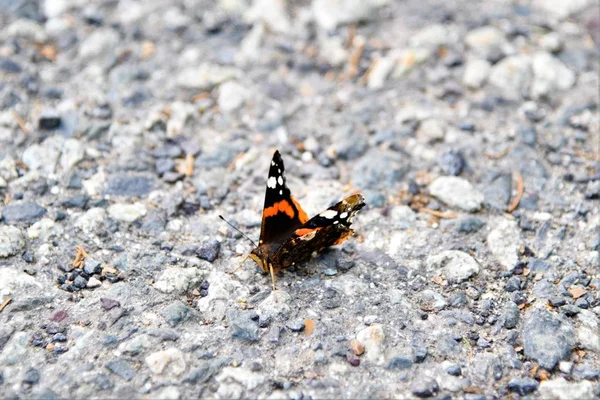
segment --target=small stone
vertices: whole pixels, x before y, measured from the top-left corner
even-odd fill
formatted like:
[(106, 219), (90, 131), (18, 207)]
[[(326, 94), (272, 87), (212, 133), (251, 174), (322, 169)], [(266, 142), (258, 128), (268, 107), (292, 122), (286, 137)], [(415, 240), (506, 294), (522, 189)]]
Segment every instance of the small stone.
[(563, 378), (557, 378), (555, 379), (542, 381), (539, 387), (539, 392), (540, 398), (544, 398), (562, 400), (570, 400), (574, 399), (585, 400), (590, 400), (597, 399), (597, 394), (595, 391), (593, 382), (587, 380), (583, 380), (579, 382), (572, 382), (568, 381)]
[(461, 174), (465, 166), (465, 161), (463, 156), (461, 152), (452, 150), (444, 152), (440, 158), (439, 157), (438, 163), (442, 170), (446, 175), (457, 176)]
[(86, 288), (93, 289), (102, 286), (102, 282), (98, 279), (95, 277), (93, 276), (88, 280)]
[(505, 211), (511, 198), (512, 176), (511, 174), (497, 174), (485, 188), (483, 193), (487, 204), (496, 209), (501, 211)]
[(505, 288), (507, 292), (513, 292), (521, 289), (521, 281), (519, 277), (517, 276), (512, 276), (508, 281)]
[(348, 361), (352, 366), (356, 367), (360, 366), (360, 360), (357, 356), (350, 352), (349, 351), (346, 355), (347, 362)]
[(163, 317), (171, 327), (175, 327), (188, 318), (191, 312), (191, 310), (187, 305), (180, 301), (175, 301), (160, 312)]
[(153, 286), (158, 290), (164, 293), (177, 293), (182, 294), (189, 290), (202, 281), (204, 276), (198, 268), (192, 267), (187, 268), (171, 267), (166, 267)]
[(181, 87), (201, 91), (209, 91), (220, 84), (229, 80), (239, 78), (241, 75), (241, 71), (236, 68), (213, 64), (205, 63), (192, 67), (188, 67), (179, 72), (177, 80), (177, 84)]
[(451, 364), (446, 370), (447, 373), (452, 376), (460, 376), (462, 372), (461, 367), (457, 364)]
[(449, 250), (427, 258), (426, 263), (431, 270), (438, 270), (450, 283), (459, 283), (464, 281), (479, 273), (479, 265), (475, 259), (468, 254), (461, 251), (453, 250)]
[(538, 52), (533, 56), (532, 67), (534, 78), (531, 87), (531, 94), (534, 99), (538, 99), (557, 92), (570, 89), (576, 83), (576, 75), (557, 58), (546, 52)]
[(25, 247), (25, 240), (24, 236), (22, 232), (18, 227), (12, 226), (0, 226), (0, 258), (4, 258), (16, 255)]
[(55, 129), (59, 127), (61, 123), (61, 119), (60, 115), (55, 110), (49, 109), (42, 111), (38, 120), (38, 125), (39, 129), (50, 130)]
[(382, 325), (378, 324), (374, 324), (369, 327), (362, 330), (356, 335), (356, 339), (360, 342), (364, 344), (366, 358), (371, 362), (377, 365), (383, 365), (384, 361), (384, 342), (385, 336)]
[(489, 348), (490, 346), (490, 342), (482, 337), (479, 337), (477, 340), (477, 347), (482, 348)]
[(463, 233), (471, 233), (479, 231), (483, 227), (485, 223), (480, 219), (476, 217), (466, 217), (468, 218), (461, 219), (458, 224), (456, 230)]
[(304, 330), (305, 328), (305, 322), (302, 320), (294, 320), (286, 323), (286, 327), (292, 331), (295, 332), (299, 332)]
[(60, 205), (66, 208), (77, 208), (84, 209), (90, 199), (88, 195), (80, 194), (72, 197), (61, 202)]
[(387, 369), (392, 370), (407, 369), (411, 367), (412, 363), (410, 359), (406, 357), (402, 356), (395, 356), (388, 362)]
[(42, 218), (46, 213), (46, 209), (35, 202), (29, 201), (31, 202), (22, 202), (10, 203), (2, 209), (2, 217), (5, 223), (10, 224), (18, 224), (20, 223), (31, 224)]
[(115, 374), (125, 380), (129, 381), (135, 377), (137, 373), (133, 366), (129, 362), (124, 359), (120, 358), (115, 360), (107, 362), (105, 366), (109, 371)]
[(532, 77), (531, 66), (531, 62), (529, 56), (519, 55), (507, 57), (501, 60), (492, 67), (489, 77), (490, 84), (501, 90), (503, 96), (512, 100), (520, 99), (527, 89), (530, 83)]
[(100, 298), (100, 302), (102, 307), (105, 311), (108, 311), (114, 308), (119, 307), (121, 306), (120, 302), (117, 301), (109, 298)]
[(219, 86), (219, 93), (217, 103), (220, 110), (226, 113), (234, 111), (238, 109), (243, 106), (249, 94), (247, 90), (243, 86), (237, 82), (233, 81), (228, 81)]
[(491, 26), (482, 26), (484, 27), (477, 28), (467, 33), (465, 37), (465, 43), (478, 55), (492, 62), (497, 62), (508, 52), (508, 42), (503, 32), (498, 28)]
[(257, 314), (253, 312), (245, 312), (238, 310), (230, 310), (227, 314), (232, 339), (237, 339), (249, 342), (256, 342), (259, 338), (259, 333), (258, 318), (253, 318)]
[(520, 314), (520, 310), (516, 304), (512, 302), (508, 302), (506, 306), (503, 314), (504, 326), (507, 329), (512, 329), (516, 327), (518, 323)]
[(499, 263), (508, 271), (512, 271), (517, 266), (518, 260), (518, 251), (521, 246), (520, 232), (517, 221), (507, 219), (500, 217), (496, 217), (491, 220), (489, 224), (493, 228), (487, 236), (487, 243), (491, 252)]
[(413, 355), (414, 355), (413, 359), (415, 363), (422, 363), (425, 359), (426, 358), (428, 353), (428, 349), (425, 347), (419, 346), (417, 346), (413, 348), (414, 352)]
[(85, 273), (89, 275), (98, 274), (102, 272), (101, 262), (89, 257), (85, 260), (83, 269)]
[(350, 347), (354, 354), (358, 356), (362, 355), (363, 354), (365, 350), (365, 346), (359, 341), (356, 339), (352, 339), (350, 342)]
[(429, 312), (432, 311), (440, 311), (446, 307), (447, 303), (444, 297), (440, 294), (432, 290), (427, 289), (419, 293), (418, 299), (418, 303), (421, 310)]
[(575, 344), (575, 333), (572, 326), (565, 318), (558, 314), (549, 311), (545, 309), (532, 309), (524, 323), (523, 332), (523, 345), (525, 356), (535, 361), (544, 369), (551, 371), (560, 360), (568, 358)]
[(185, 372), (186, 364), (183, 353), (178, 348), (169, 348), (163, 351), (159, 351), (151, 354), (145, 358), (146, 363), (152, 372), (157, 375), (161, 375), (167, 373), (170, 375), (178, 376)]
[(572, 373), (573, 367), (573, 362), (561, 361), (559, 363), (559, 369), (562, 373), (570, 375)]
[(41, 377), (41, 375), (38, 369), (34, 368), (29, 368), (26, 372), (23, 380), (23, 384), (34, 385), (38, 383)]
[(488, 61), (481, 59), (475, 59), (468, 62), (465, 67), (465, 71), (463, 77), (463, 83), (468, 87), (472, 89), (477, 89), (481, 88), (488, 78), (491, 69), (491, 65)]
[(434, 119), (427, 119), (421, 123), (419, 128), (418, 135), (423, 138), (427, 142), (431, 142), (440, 141), (444, 139), (446, 131), (446, 127), (441, 121)]
[(155, 184), (155, 180), (153, 177), (144, 175), (133, 175), (119, 174), (110, 178), (106, 192), (108, 194), (116, 196), (121, 196), (129, 198), (135, 197), (142, 198), (149, 194), (154, 188)]
[(197, 256), (202, 259), (212, 262), (218, 257), (219, 252), (221, 244), (217, 239), (210, 239), (202, 244), (198, 249)]
[(539, 383), (535, 379), (531, 378), (523, 378), (521, 379), (514, 379), (510, 380), (507, 387), (509, 391), (518, 393), (519, 395), (524, 396), (534, 392), (538, 389)]
[(480, 210), (484, 200), (484, 196), (467, 181), (462, 178), (451, 176), (443, 176), (434, 180), (429, 186), (430, 193), (437, 198), (449, 206), (458, 208), (465, 211), (472, 212)]
[(77, 276), (74, 281), (73, 284), (76, 288), (83, 289), (87, 286), (88, 282), (86, 279), (81, 276)]
[(370, 0), (359, 1), (355, 0), (317, 0), (312, 3), (312, 9), (318, 26), (325, 31), (333, 31), (339, 26), (360, 23), (376, 19), (378, 9), (385, 4), (378, 1)]
[(535, 127), (528, 125), (524, 126), (521, 126), (518, 131), (521, 142), (529, 146), (533, 147), (537, 142), (537, 133), (535, 129)]
[(425, 398), (432, 397), (436, 395), (439, 389), (439, 387), (436, 381), (432, 379), (428, 378), (422, 379), (416, 379), (416, 382), (412, 384), (411, 393), (420, 398)]
[(115, 220), (125, 222), (133, 222), (137, 220), (146, 215), (147, 211), (146, 206), (143, 204), (138, 202), (133, 204), (115, 204), (111, 205), (108, 209), (109, 216)]

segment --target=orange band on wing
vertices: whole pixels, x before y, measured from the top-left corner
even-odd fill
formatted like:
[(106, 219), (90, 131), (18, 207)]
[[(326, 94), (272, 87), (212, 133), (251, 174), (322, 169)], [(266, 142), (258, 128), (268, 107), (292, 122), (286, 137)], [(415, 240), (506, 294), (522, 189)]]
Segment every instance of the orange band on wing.
[(303, 224), (309, 220), (307, 219), (309, 219), (307, 215), (301, 207), (299, 203), (292, 197), (291, 199), (293, 203), (298, 211), (299, 217), (300, 222)]
[(342, 243), (351, 236), (354, 232), (351, 230), (350, 230), (339, 238), (333, 245), (337, 245)]
[(280, 212), (287, 214), (290, 218), (294, 218), (295, 213), (290, 203), (286, 200), (282, 200), (263, 210), (263, 218), (274, 216)]
[(306, 228), (298, 229), (294, 232), (296, 235), (300, 237), (315, 231), (317, 231), (321, 229), (320, 227), (316, 228)]

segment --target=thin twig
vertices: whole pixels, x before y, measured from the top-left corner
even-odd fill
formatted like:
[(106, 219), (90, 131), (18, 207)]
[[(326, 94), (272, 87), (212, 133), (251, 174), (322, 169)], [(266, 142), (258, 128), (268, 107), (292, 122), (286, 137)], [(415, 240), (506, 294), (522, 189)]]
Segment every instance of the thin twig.
[(510, 204), (507, 209), (508, 212), (511, 213), (517, 208), (521, 200), (524, 193), (524, 184), (523, 179), (520, 173), (516, 171), (517, 189), (517, 193), (516, 195)]
[(455, 212), (453, 211), (443, 212), (437, 211), (424, 207), (418, 209), (419, 212), (423, 212), (434, 216), (439, 218), (446, 219), (453, 219), (457, 216)]
[(0, 305), (0, 312), (2, 312), (5, 307), (13, 300), (11, 299), (13, 298), (9, 297)]
[(510, 150), (510, 148), (508, 147), (501, 152), (502, 153), (497, 154), (493, 154), (486, 151), (484, 152), (484, 156), (488, 158), (488, 159), (497, 160), (501, 159), (507, 155)]
[(25, 135), (29, 135), (30, 132), (28, 128), (27, 127), (26, 123), (20, 115), (13, 109), (12, 111), (11, 109), (12, 114), (16, 121), (19, 126), (24, 133)]

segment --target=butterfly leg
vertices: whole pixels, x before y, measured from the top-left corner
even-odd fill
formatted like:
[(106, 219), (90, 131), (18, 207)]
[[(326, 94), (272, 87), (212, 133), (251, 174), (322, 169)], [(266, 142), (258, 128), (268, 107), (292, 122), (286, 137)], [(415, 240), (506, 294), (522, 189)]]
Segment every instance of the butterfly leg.
[(233, 274), (242, 267), (245, 262), (250, 256), (250, 254), (247, 254), (242, 260), (238, 266), (232, 271), (228, 272), (229, 275)]
[(275, 292), (276, 290), (276, 283), (274, 270), (272, 264), (269, 264), (269, 268), (272, 280), (273, 291)]

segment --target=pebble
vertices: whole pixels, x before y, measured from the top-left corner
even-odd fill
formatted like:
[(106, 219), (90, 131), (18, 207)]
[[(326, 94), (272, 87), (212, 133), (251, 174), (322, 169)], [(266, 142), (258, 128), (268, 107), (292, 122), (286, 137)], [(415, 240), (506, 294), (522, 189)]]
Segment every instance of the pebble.
[(9, 226), (5, 225), (0, 227), (0, 258), (5, 258), (13, 256), (18, 254), (24, 249), (25, 245), (25, 238), (23, 233), (20, 228), (13, 226)]
[(286, 323), (286, 327), (292, 331), (295, 332), (300, 332), (304, 330), (305, 328), (305, 324), (303, 320), (293, 320)]
[(500, 211), (505, 211), (511, 199), (512, 181), (512, 174), (508, 173), (500, 173), (495, 176), (483, 191), (486, 203), (492, 207)]
[(573, 399), (586, 400), (592, 400), (597, 398), (597, 394), (595, 391), (593, 382), (587, 380), (583, 380), (579, 382), (571, 382), (561, 377), (552, 379), (542, 381), (539, 386), (539, 394), (541, 398), (548, 398), (560, 400), (569, 400)]
[(167, 322), (171, 327), (175, 327), (190, 317), (191, 309), (187, 305), (180, 301), (175, 301), (166, 307), (162, 309), (160, 313)]
[(463, 76), (462, 81), (464, 85), (472, 89), (480, 89), (485, 83), (488, 79), (491, 69), (491, 64), (487, 61), (483, 59), (474, 59), (467, 62)]
[(577, 320), (581, 323), (577, 329), (577, 337), (581, 348), (586, 349), (593, 352), (600, 353), (600, 335), (597, 333), (600, 332), (600, 320), (594, 312), (584, 309), (582, 309), (577, 316)]
[(409, 358), (402, 356), (396, 356), (391, 359), (390, 360), (387, 365), (387, 369), (392, 370), (396, 370), (407, 369), (411, 367), (412, 366), (412, 362)]
[(512, 329), (516, 327), (519, 321), (520, 311), (517, 305), (513, 302), (508, 302), (504, 310), (503, 315), (501, 320), (503, 321), (503, 326), (507, 329)]
[(524, 322), (523, 330), (524, 334), (523, 339), (523, 345), (525, 356), (530, 359), (535, 361), (543, 368), (550, 371), (555, 367), (560, 360), (567, 359), (575, 345), (575, 333), (573, 328), (570, 323), (563, 317), (559, 315), (542, 308), (537, 308), (530, 311)]
[(432, 142), (445, 140), (444, 139), (446, 132), (446, 128), (445, 123), (439, 120), (435, 119), (427, 119), (421, 123), (419, 128), (418, 135), (421, 138), (426, 142), (430, 143)]
[(553, 95), (558, 91), (562, 91), (570, 89), (575, 83), (576, 79), (576, 75), (557, 58), (546, 52), (540, 52), (533, 55), (532, 68), (534, 77), (531, 88), (531, 95), (535, 100), (552, 94)]
[(50, 130), (56, 129), (60, 126), (61, 122), (61, 118), (57, 111), (53, 109), (46, 109), (41, 112), (38, 121), (38, 125), (39, 129)]
[(21, 223), (26, 224), (31, 224), (39, 220), (46, 214), (47, 210), (43, 207), (33, 201), (27, 201), (23, 202), (8, 203), (2, 210), (2, 217), (5, 223), (10, 224), (17, 224)]
[(133, 365), (128, 361), (122, 358), (118, 358), (118, 359), (107, 362), (105, 366), (109, 371), (127, 381), (132, 380), (137, 374), (137, 372)]
[(146, 215), (147, 211), (146, 207), (143, 203), (137, 202), (133, 204), (126, 204), (122, 203), (112, 204), (108, 209), (108, 213), (111, 218), (118, 221), (131, 223), (141, 218)]
[(520, 232), (517, 221), (507, 219), (500, 217), (496, 217), (490, 220), (489, 225), (494, 228), (487, 234), (487, 245), (492, 254), (499, 264), (503, 266), (507, 271), (511, 271), (518, 265), (518, 252), (521, 245)]
[(473, 233), (478, 231), (486, 224), (482, 220), (478, 218), (473, 216), (474, 217), (467, 217), (460, 220), (457, 226), (456, 231), (463, 233)]
[(506, 98), (512, 100), (516, 100), (520, 99), (522, 95), (527, 93), (528, 88), (532, 78), (531, 66), (531, 62), (529, 58), (525, 56), (517, 55), (519, 56), (510, 56), (503, 59), (492, 67), (489, 77), (489, 83), (499, 89)]
[(456, 250), (448, 250), (432, 256), (429, 256), (426, 261), (428, 269), (440, 271), (438, 273), (442, 275), (451, 283), (459, 283), (467, 280), (473, 276), (479, 273), (479, 265), (477, 261), (467, 253)]
[(153, 374), (160, 375), (167, 374), (165, 375), (179, 376), (185, 372), (186, 366), (184, 355), (178, 348), (171, 347), (165, 350), (156, 352), (149, 355), (144, 360)]
[(534, 126), (526, 125), (524, 125), (519, 127), (518, 132), (521, 142), (529, 146), (534, 146), (537, 142), (537, 133)]
[(434, 180), (429, 186), (429, 190), (432, 195), (449, 206), (457, 208), (469, 212), (475, 212), (480, 210), (484, 200), (484, 196), (465, 179), (453, 176), (443, 176)]
[(152, 177), (144, 175), (134, 175), (118, 174), (111, 177), (108, 182), (106, 193), (115, 196), (121, 196), (129, 198), (135, 197), (142, 198), (149, 194), (153, 189), (155, 185), (155, 181)]
[(234, 81), (229, 81), (220, 85), (217, 103), (221, 111), (227, 113), (232, 112), (243, 106), (249, 94), (247, 90), (239, 83)]
[(428, 378), (422, 378), (418, 379), (412, 384), (411, 389), (412, 394), (420, 398), (427, 398), (435, 396), (439, 390), (439, 386), (435, 379)]
[(164, 293), (177, 293), (181, 294), (191, 289), (195, 285), (199, 284), (204, 278), (204, 276), (198, 268), (193, 267), (187, 268), (171, 267), (167, 267), (162, 273), (154, 284), (153, 286), (158, 290)]
[(229, 80), (236, 79), (241, 76), (241, 71), (236, 68), (208, 63), (203, 63), (196, 67), (189, 67), (185, 68), (179, 72), (176, 81), (179, 86), (185, 89), (191, 89), (201, 91), (208, 91)]
[(366, 0), (362, 1), (356, 0), (316, 0), (312, 2), (312, 9), (316, 21), (319, 27), (326, 31), (331, 31), (342, 25), (355, 24), (372, 20), (376, 18), (378, 9), (384, 5), (384, 3), (376, 0)]
[(365, 349), (365, 358), (375, 365), (382, 365), (385, 363), (384, 354), (384, 348), (385, 336), (382, 324), (375, 324), (363, 329), (356, 334), (356, 339), (364, 345)]
[(429, 312), (432, 311), (440, 311), (446, 307), (447, 303), (444, 297), (440, 294), (432, 290), (427, 289), (420, 292), (418, 296), (418, 303), (421, 310)]
[(259, 334), (258, 315), (253, 312), (246, 312), (238, 310), (230, 310), (227, 314), (228, 321), (232, 338), (248, 342), (256, 342), (259, 338)]
[(465, 167), (465, 161), (462, 153), (458, 151), (451, 150), (443, 153), (439, 159), (438, 163), (444, 173), (451, 176), (457, 176), (461, 174)]
[(201, 244), (196, 253), (198, 257), (204, 260), (211, 262), (215, 261), (218, 256), (221, 244), (217, 239), (210, 239)]
[(90, 257), (89, 257), (85, 259), (83, 270), (86, 274), (90, 275), (97, 274), (101, 273), (102, 271), (101, 263), (98, 261)]
[(78, 276), (74, 279), (73, 286), (79, 289), (85, 289), (88, 283), (87, 279), (86, 279), (81, 276)]
[(538, 389), (539, 383), (535, 379), (531, 378), (523, 378), (521, 379), (511, 379), (508, 384), (507, 387), (509, 391), (518, 393), (519, 395), (524, 396), (534, 392)]
[(100, 298), (100, 302), (102, 307), (105, 311), (108, 311), (114, 308), (120, 307), (121, 305), (118, 301), (108, 298)]
[(465, 37), (465, 42), (470, 49), (478, 56), (494, 63), (503, 58), (505, 54), (509, 53), (511, 50), (503, 32), (498, 28), (491, 26), (485, 26), (473, 30), (467, 33)]
[(93, 30), (91, 34), (85, 38), (79, 47), (79, 56), (83, 59), (89, 59), (107, 55), (113, 52), (120, 40), (118, 33), (109, 28), (101, 28), (96, 30)]

